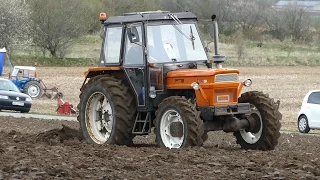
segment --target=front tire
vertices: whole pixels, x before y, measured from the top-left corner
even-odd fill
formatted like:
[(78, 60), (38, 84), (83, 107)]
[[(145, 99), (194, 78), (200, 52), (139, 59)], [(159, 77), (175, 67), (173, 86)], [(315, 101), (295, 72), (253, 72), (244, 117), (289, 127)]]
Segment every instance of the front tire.
[(25, 84), (24, 89), (25, 90), (23, 90), (25, 94), (27, 94), (32, 98), (40, 98), (42, 96), (43, 92), (43, 90), (40, 83), (38, 81), (32, 80)]
[(105, 75), (96, 77), (90, 79), (88, 83), (84, 87), (80, 95), (79, 112), (78, 118), (84, 137), (89, 144), (108, 144), (127, 145), (132, 144), (132, 129), (134, 121), (134, 116), (136, 111), (134, 103), (134, 98), (122, 81), (110, 76)]
[(239, 99), (239, 103), (250, 103), (252, 110), (250, 116), (256, 120), (255, 132), (248, 132), (244, 129), (236, 132), (234, 132), (234, 137), (235, 136), (237, 140), (236, 142), (244, 149), (249, 149), (270, 150), (274, 149), (277, 144), (278, 144), (278, 140), (280, 136), (280, 131), (281, 125), (280, 120), (282, 119), (282, 115), (279, 111), (279, 104), (275, 103), (273, 99), (269, 98), (269, 96), (261, 92), (255, 91), (250, 91), (250, 92), (243, 93)]
[(298, 126), (299, 132), (304, 133), (309, 133), (310, 131), (309, 125), (308, 123), (308, 119), (305, 115), (301, 115), (298, 120)]
[(181, 148), (191, 146), (202, 146), (204, 133), (203, 122), (200, 117), (200, 112), (196, 110), (196, 106), (189, 100), (183, 97), (177, 96), (173, 96), (165, 99), (160, 103), (156, 112), (156, 118), (154, 122), (155, 126), (156, 142), (160, 147), (175, 148)]

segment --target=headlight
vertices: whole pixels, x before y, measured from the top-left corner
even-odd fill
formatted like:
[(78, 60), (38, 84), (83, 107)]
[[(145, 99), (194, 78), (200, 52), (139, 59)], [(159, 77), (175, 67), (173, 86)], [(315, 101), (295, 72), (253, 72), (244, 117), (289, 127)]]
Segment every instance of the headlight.
[(9, 97), (4, 95), (0, 95), (0, 99), (9, 99)]
[(199, 90), (199, 88), (200, 88), (198, 83), (196, 82), (192, 83), (191, 85), (194, 90)]
[(26, 100), (27, 102), (31, 102), (32, 100), (32, 98), (31, 97), (27, 97)]
[(149, 93), (149, 97), (153, 99), (156, 98), (156, 91), (154, 86), (151, 86), (150, 89)]
[(244, 84), (244, 86), (248, 87), (252, 85), (252, 80), (250, 79), (248, 79), (243, 82)]

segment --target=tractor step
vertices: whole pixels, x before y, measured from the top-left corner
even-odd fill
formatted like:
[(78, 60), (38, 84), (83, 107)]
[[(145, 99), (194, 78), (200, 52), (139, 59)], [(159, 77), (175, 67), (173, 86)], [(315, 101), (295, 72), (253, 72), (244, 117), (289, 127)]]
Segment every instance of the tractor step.
[(132, 134), (141, 135), (146, 135), (150, 133), (151, 131), (151, 117), (150, 112), (138, 112), (136, 116), (134, 125), (132, 130)]

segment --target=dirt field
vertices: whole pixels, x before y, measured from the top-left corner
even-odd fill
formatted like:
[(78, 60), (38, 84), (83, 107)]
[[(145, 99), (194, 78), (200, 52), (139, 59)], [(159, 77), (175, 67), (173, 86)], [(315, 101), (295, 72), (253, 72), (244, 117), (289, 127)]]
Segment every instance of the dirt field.
[[(3, 126), (0, 127), (0, 179), (126, 179), (320, 179), (319, 142), (319, 137), (312, 136), (290, 135), (283, 134), (280, 138), (279, 144), (274, 151), (249, 151), (241, 150), (236, 144), (232, 134), (218, 133), (210, 133), (209, 138), (203, 147), (196, 147), (176, 150), (172, 150), (156, 147), (154, 143), (154, 135), (134, 138), (134, 147), (118, 146), (105, 146), (89, 145), (83, 142), (81, 134), (75, 130), (79, 128), (77, 122), (69, 122), (6, 118), (0, 117), (0, 121)], [(62, 124), (68, 127), (62, 128)]]
[[(248, 78), (253, 79), (253, 85), (249, 88), (245, 88), (244, 91), (253, 90), (259, 90), (269, 94), (270, 96), (281, 101), (280, 111), (283, 113), (282, 130), (292, 130), (297, 131), (297, 114), (301, 105), (303, 97), (309, 90), (320, 89), (320, 72), (318, 67), (292, 67), (288, 66), (286, 67), (242, 67), (238, 68), (241, 72), (241, 80)], [(83, 82), (84, 78), (83, 74), (87, 69), (87, 67), (74, 68), (66, 67), (38, 67), (39, 77), (44, 80), (48, 87), (57, 86), (64, 95), (64, 100), (69, 101), (76, 106), (79, 101), (78, 97), (80, 92), (79, 89)], [(55, 114), (57, 106), (56, 100), (40, 99), (41, 100), (35, 99), (31, 112), (38, 113)]]

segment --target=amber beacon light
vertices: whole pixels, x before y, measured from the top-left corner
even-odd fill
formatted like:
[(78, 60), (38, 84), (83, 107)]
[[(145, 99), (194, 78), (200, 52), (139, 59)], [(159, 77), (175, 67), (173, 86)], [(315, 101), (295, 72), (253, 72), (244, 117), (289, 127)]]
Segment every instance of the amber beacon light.
[(102, 13), (104, 12), (100, 13), (100, 21), (106, 21), (107, 20), (107, 16), (106, 13)]

